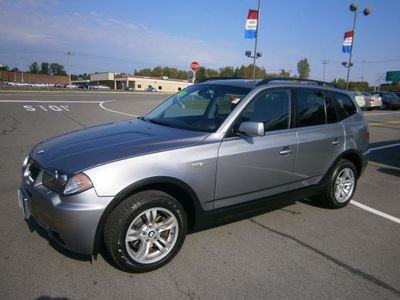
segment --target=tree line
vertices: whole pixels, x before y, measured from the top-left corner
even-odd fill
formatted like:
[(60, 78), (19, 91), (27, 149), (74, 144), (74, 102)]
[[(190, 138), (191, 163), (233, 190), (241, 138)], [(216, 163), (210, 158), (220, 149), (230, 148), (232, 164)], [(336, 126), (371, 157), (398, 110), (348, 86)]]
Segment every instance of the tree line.
[[(50, 75), (54, 75), (67, 76), (67, 72), (64, 70), (64, 66), (57, 63), (53, 63), (43, 62), (39, 65), (35, 60), (29, 67), (29, 71), (25, 71), (26, 73), (39, 74)], [(1, 70), (9, 71), (14, 72), (20, 72), (20, 70), (16, 67), (10, 70), (8, 66), (2, 66), (0, 69)]]
[[(195, 78), (196, 82), (206, 78), (214, 77), (239, 78), (253, 78), (253, 63), (247, 66), (235, 67), (230, 66), (222, 67), (218, 70), (209, 68), (202, 66), (196, 71)], [(165, 76), (171, 79), (189, 80), (193, 79), (193, 71), (180, 70), (176, 68), (164, 67), (158, 66), (152, 69), (146, 68), (139, 70), (134, 70), (133, 74), (137, 76), (160, 77)], [(297, 71), (299, 75), (292, 75), (290, 71), (283, 69), (276, 73), (268, 73), (264, 67), (255, 66), (255, 78), (260, 79), (279, 77), (289, 78), (290, 77), (295, 77), (308, 79), (311, 71), (307, 58), (304, 58), (297, 63)], [(51, 63), (43, 62), (39, 65), (35, 60), (29, 67), (28, 73), (52, 75), (61, 75), (66, 76), (67, 72), (65, 71), (64, 66), (57, 63)], [(371, 91), (371, 88), (367, 82), (355, 82), (351, 81), (349, 84), (349, 90), (358, 91)], [(380, 90), (400, 90), (400, 82), (392, 82), (394, 83), (382, 85)], [(86, 73), (77, 75), (71, 74), (71, 80), (85, 79), (89, 79), (90, 75)], [(345, 89), (346, 87), (346, 82), (343, 78), (335, 79), (331, 82)], [(0, 70), (13, 71), (19, 72), (18, 68), (14, 68), (9, 70), (8, 66), (0, 66)]]
[[(218, 70), (202, 67), (196, 72), (196, 81), (211, 77), (251, 78), (253, 78), (253, 65), (251, 64), (247, 66), (242, 65), (240, 68), (235, 68), (231, 66), (223, 67)], [(134, 75), (139, 76), (160, 77), (165, 76), (172, 79), (191, 80), (193, 75), (192, 71), (186, 71), (175, 68), (157, 66), (153, 69), (147, 68), (140, 70), (134, 70)], [(61, 75), (66, 76), (67, 72), (65, 71), (64, 66), (57, 63), (42, 62), (39, 67), (38, 62), (34, 61), (29, 67), (28, 73), (52, 75)], [(290, 77), (291, 73), (282, 69), (280, 73), (267, 73), (264, 67), (260, 67), (256, 66), (255, 77), (261, 79), (269, 77)], [(298, 71), (301, 78), (309, 78), (310, 67), (306, 58), (298, 62)], [(84, 79), (89, 79), (90, 76), (86, 73), (77, 75), (71, 74), (71, 80)], [(19, 72), (18, 68), (16, 67), (8, 71), (14, 71)], [(8, 70), (7, 65), (0, 68), (1, 69)]]

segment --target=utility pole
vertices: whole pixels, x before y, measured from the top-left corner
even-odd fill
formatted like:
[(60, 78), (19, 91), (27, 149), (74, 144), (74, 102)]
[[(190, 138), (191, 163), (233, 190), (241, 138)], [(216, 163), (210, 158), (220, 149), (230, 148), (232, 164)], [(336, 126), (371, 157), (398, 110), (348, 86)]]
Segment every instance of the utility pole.
[(254, 57), (253, 74), (253, 80), (255, 80), (256, 68), (256, 64), (257, 54), (256, 56), (257, 50), (257, 44), (259, 32), (259, 28), (260, 10), (260, 1), (262, 0), (259, 0), (258, 3), (257, 23), (256, 30), (256, 37), (255, 44)]
[(68, 67), (69, 83), (69, 87), (71, 90), (71, 83), (72, 85), (71, 77), (70, 62), (70, 58), (71, 52), (69, 51), (67, 52), (68, 58)]
[(23, 56), (21, 59), (21, 64), (22, 68), (21, 73), (22, 71), (21, 75), (22, 73), (22, 77), (21, 80), (23, 84), (24, 82), (24, 67)]
[(324, 60), (323, 59), (322, 64), (324, 64), (323, 80), (324, 82), (325, 80), (326, 69), (326, 65), (327, 65), (329, 61), (328, 60)]
[(362, 75), (361, 80), (363, 83), (364, 79), (364, 69), (366, 61), (367, 60), (362, 60)]

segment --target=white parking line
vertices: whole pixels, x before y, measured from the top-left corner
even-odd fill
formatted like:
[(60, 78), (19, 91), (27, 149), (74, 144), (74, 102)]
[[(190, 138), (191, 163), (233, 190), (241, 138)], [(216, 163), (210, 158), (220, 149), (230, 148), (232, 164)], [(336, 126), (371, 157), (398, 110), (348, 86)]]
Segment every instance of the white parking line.
[(352, 199), (350, 203), (360, 208), (375, 214), (380, 216), (397, 223), (400, 224), (400, 219), (374, 209), (358, 202), (353, 200)]
[(394, 144), (378, 147), (369, 149), (371, 150), (369, 151), (372, 151), (384, 149), (394, 147), (400, 146), (400, 143), (396, 143), (398, 144)]
[(388, 112), (372, 113), (364, 114), (366, 117), (371, 116), (380, 115), (395, 114), (399, 114), (400, 112), (395, 112), (395, 111), (393, 112)]
[[(380, 216), (397, 223), (400, 224), (400, 219), (374, 209), (358, 202), (352, 199), (350, 203), (360, 208), (375, 214)], [(400, 146), (400, 143), (396, 144), (388, 145), (385, 146), (373, 148), (370, 149), (370, 151), (385, 149), (387, 148)]]
[(138, 115), (134, 115), (121, 112), (112, 110), (104, 107), (103, 104), (109, 102), (116, 101), (114, 100), (109, 100), (111, 101), (107, 101), (100, 103), (100, 107), (107, 111), (120, 114), (125, 115), (132, 117), (139, 117)]

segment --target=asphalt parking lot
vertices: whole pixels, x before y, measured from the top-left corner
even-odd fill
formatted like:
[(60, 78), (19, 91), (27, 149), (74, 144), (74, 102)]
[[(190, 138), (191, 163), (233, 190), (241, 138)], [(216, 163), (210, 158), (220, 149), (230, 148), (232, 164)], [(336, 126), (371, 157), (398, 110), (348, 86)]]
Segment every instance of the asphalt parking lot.
[(161, 269), (145, 274), (129, 274), (116, 269), (107, 255), (100, 255), (94, 260), (64, 250), (47, 238), (45, 232), (31, 222), (26, 222), (17, 203), (17, 190), (19, 186), (21, 163), (34, 144), (51, 137), (90, 126), (127, 119), (143, 115), (167, 98), (168, 94), (150, 93), (134, 93), (22, 92), (0, 91), (0, 191), (0, 232), (0, 299), (237, 299), (400, 299), (400, 233), (400, 111), (364, 111), (369, 124), (371, 157), (368, 168), (359, 182), (353, 203), (340, 210), (327, 209), (305, 199), (277, 209), (234, 222), (189, 234), (180, 252), (173, 261)]

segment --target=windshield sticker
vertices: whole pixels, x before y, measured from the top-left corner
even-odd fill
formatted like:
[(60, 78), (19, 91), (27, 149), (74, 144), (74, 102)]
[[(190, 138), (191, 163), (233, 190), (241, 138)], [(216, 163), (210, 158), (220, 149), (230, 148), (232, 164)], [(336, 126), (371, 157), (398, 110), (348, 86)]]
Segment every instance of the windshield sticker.
[(188, 93), (184, 91), (180, 92), (177, 94), (177, 95), (182, 97), (186, 95)]
[(238, 102), (242, 99), (236, 97), (233, 95), (231, 95), (230, 99), (231, 97), (231, 103), (234, 104), (240, 103)]

